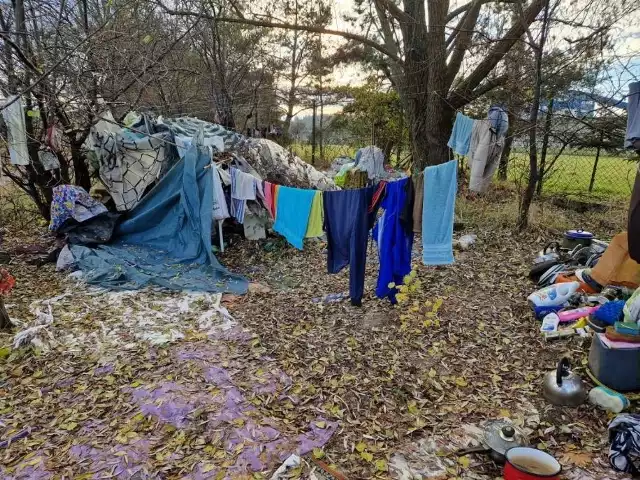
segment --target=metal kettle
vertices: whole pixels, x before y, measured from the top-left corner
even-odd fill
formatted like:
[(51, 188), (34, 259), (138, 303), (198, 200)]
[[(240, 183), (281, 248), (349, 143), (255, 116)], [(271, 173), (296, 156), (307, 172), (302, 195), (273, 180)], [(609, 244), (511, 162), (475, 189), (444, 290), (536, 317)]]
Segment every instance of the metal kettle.
[(549, 372), (544, 375), (543, 384), (543, 395), (550, 403), (561, 406), (576, 406), (580, 405), (585, 401), (587, 394), (586, 389), (580, 377), (572, 372), (571, 373), (569, 360), (564, 356), (558, 364), (557, 369)]

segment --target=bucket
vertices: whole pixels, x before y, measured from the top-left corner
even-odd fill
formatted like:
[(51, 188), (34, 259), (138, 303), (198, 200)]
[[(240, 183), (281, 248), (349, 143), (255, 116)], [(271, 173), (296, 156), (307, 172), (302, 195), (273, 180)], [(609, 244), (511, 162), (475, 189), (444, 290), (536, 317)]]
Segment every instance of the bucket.
[(537, 449), (528, 447), (516, 447), (509, 449), (506, 453), (506, 463), (504, 468), (503, 477), (506, 480), (535, 480), (539, 479), (554, 480), (560, 480), (561, 464), (552, 456), (547, 453)]

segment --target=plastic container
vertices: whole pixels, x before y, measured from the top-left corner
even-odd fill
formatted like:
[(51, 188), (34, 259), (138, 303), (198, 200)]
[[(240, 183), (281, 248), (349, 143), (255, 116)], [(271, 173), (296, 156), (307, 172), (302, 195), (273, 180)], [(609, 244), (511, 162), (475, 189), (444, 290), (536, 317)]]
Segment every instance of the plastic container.
[(600, 335), (594, 335), (589, 353), (588, 362), (589, 368), (597, 380), (609, 388), (621, 392), (640, 391), (640, 345), (635, 349), (613, 349), (606, 346), (600, 339)]
[(535, 318), (539, 320), (543, 320), (546, 316), (552, 313), (557, 313), (564, 308), (563, 304), (558, 306), (539, 306), (541, 307), (535, 306), (533, 309)]
[(529, 295), (528, 300), (533, 307), (539, 307), (560, 306), (565, 304), (569, 299), (580, 287), (580, 283), (576, 281), (572, 282), (561, 283), (552, 285), (539, 290)]
[(552, 332), (557, 331), (558, 326), (560, 321), (558, 314), (554, 313), (550, 313), (544, 317), (540, 330), (542, 332)]
[(596, 306), (590, 307), (582, 307), (570, 310), (565, 310), (558, 312), (559, 322), (561, 323), (572, 322), (580, 319), (589, 315), (593, 312), (600, 308), (600, 305)]

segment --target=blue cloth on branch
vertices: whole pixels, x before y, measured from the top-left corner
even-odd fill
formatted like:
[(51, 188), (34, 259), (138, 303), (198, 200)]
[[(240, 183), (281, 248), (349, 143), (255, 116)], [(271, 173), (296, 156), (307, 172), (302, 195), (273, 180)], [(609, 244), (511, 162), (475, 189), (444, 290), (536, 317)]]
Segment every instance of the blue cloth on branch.
[(208, 152), (193, 145), (182, 159), (159, 182), (130, 213), (128, 219), (117, 228), (113, 243), (93, 249), (78, 245), (71, 246), (71, 250), (88, 283), (112, 289), (135, 289), (153, 285), (175, 290), (187, 290), (217, 292), (245, 293), (248, 286), (247, 280), (226, 270), (213, 255), (211, 245), (212, 207), (213, 197), (211, 172), (204, 168), (211, 162)]
[(467, 155), (469, 151), (474, 120), (467, 116), (459, 112), (458, 111), (454, 124), (450, 138), (447, 145), (456, 153), (462, 155)]

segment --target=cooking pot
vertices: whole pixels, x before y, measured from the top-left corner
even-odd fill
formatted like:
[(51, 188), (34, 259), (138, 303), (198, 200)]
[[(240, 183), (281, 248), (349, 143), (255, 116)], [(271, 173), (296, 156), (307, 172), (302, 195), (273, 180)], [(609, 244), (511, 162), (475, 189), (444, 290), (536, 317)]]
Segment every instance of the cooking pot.
[(516, 427), (506, 420), (494, 420), (486, 423), (480, 440), (482, 444), (481, 446), (460, 450), (457, 456), (462, 456), (474, 453), (488, 454), (492, 460), (499, 464), (504, 464), (506, 460), (505, 453), (510, 449), (514, 447), (519, 447), (525, 443), (525, 435)]
[(588, 232), (581, 229), (577, 229), (573, 230), (569, 230), (565, 232), (562, 247), (570, 250), (574, 248), (578, 245), (585, 246), (590, 246), (593, 240), (594, 236), (591, 232)]
[(506, 462), (503, 473), (504, 480), (536, 480), (540, 479), (551, 480), (558, 480), (561, 470), (561, 466), (557, 460), (547, 453), (534, 448), (524, 447), (516, 447), (506, 451)]
[(576, 406), (581, 405), (585, 401), (587, 394), (584, 384), (579, 376), (570, 371), (570, 364), (568, 359), (564, 356), (559, 362), (556, 370), (548, 372), (544, 375), (543, 382), (543, 395), (551, 404), (562, 406)]

